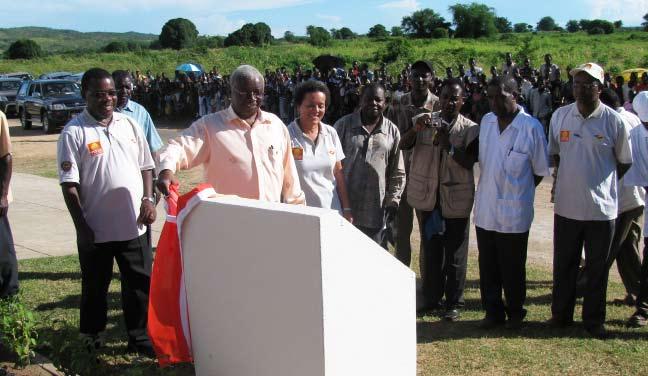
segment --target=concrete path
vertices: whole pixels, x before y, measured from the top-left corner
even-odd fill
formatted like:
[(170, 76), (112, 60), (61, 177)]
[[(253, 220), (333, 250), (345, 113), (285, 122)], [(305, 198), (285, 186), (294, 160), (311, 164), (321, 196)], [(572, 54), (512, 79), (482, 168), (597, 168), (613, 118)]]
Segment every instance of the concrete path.
[[(23, 173), (14, 173), (12, 177), (12, 191), (15, 199), (9, 208), (9, 221), (11, 226), (18, 259), (76, 254), (76, 233), (70, 216), (68, 212), (57, 180)], [(165, 214), (162, 205), (158, 205), (158, 218), (153, 226), (153, 242), (155, 247), (164, 221)]]

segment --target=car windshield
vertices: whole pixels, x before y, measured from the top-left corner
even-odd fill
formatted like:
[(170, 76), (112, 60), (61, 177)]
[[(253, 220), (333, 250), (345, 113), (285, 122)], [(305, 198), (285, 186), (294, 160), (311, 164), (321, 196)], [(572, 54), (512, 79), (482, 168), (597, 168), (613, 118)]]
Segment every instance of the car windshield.
[(64, 82), (62, 83), (51, 83), (43, 84), (43, 94), (45, 97), (77, 94), (81, 91), (78, 84), (70, 82)]
[(21, 82), (19, 81), (0, 81), (0, 91), (8, 91), (15, 90), (17, 91), (19, 87)]

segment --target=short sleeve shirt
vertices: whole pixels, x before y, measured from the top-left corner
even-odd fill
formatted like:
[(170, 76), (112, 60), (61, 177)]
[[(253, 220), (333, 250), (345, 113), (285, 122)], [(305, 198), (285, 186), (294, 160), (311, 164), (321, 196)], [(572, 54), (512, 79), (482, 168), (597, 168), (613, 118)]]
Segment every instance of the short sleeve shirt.
[(474, 218), (475, 225), (486, 230), (504, 233), (523, 233), (529, 231), (534, 215), (533, 207), (535, 191), (534, 175), (541, 176), (549, 176), (547, 148), (542, 125), (518, 106), (519, 112), (512, 122), (500, 133), (497, 116), (492, 112), (484, 116), (480, 124), (479, 143), (479, 156), (480, 176), (475, 197)]
[(94, 232), (96, 243), (131, 240), (145, 233), (147, 228), (137, 225), (143, 190), (141, 171), (153, 169), (154, 165), (146, 140), (140, 127), (131, 117), (114, 112), (112, 122), (106, 126), (99, 124), (86, 110), (67, 124), (61, 133), (58, 142), (57, 160), (60, 183), (76, 183), (80, 186), (81, 206), (85, 219)]
[[(633, 157), (633, 164), (623, 178), (624, 185), (636, 187), (639, 189), (643, 190), (643, 187), (648, 187), (648, 131), (643, 124), (633, 128), (631, 132), (631, 142)], [(644, 235), (648, 230), (648, 212), (646, 209), (648, 206), (644, 206)]]
[(124, 108), (120, 112), (131, 117), (141, 126), (149, 146), (152, 153), (157, 151), (163, 147), (163, 143), (158, 133), (150, 115), (144, 107), (137, 103), (131, 100), (129, 100)]
[[(4, 113), (0, 111), (0, 158), (6, 156), (7, 154), (11, 154), (12, 150), (8, 122), (6, 117)], [(12, 192), (9, 186), (7, 198), (9, 203), (13, 201)]]
[(557, 215), (576, 220), (611, 220), (617, 217), (618, 208), (617, 163), (632, 164), (632, 152), (627, 130), (620, 115), (614, 110), (600, 103), (596, 110), (586, 118), (581, 115), (575, 102), (555, 111), (551, 120), (549, 134), (549, 154), (561, 156), (556, 181), (554, 210)]
[[(639, 186), (630, 186), (624, 183), (625, 176), (618, 181), (619, 190), (619, 194), (618, 213), (622, 213), (644, 205), (645, 197), (645, 193), (643, 187)], [(625, 110), (622, 106), (616, 109), (616, 110), (622, 117), (631, 141), (633, 156), (633, 167), (634, 165), (634, 157), (636, 152), (633, 144), (632, 135), (632, 131), (635, 127), (643, 125), (641, 121), (635, 114)]]
[(304, 191), (307, 205), (309, 206), (333, 209), (341, 212), (342, 208), (337, 191), (337, 184), (334, 174), (335, 164), (345, 159), (338, 135), (334, 128), (324, 123), (320, 123), (320, 133), (315, 143), (303, 133), (297, 122), (293, 121), (288, 127), (290, 135), (292, 152), (295, 162), (302, 190)]

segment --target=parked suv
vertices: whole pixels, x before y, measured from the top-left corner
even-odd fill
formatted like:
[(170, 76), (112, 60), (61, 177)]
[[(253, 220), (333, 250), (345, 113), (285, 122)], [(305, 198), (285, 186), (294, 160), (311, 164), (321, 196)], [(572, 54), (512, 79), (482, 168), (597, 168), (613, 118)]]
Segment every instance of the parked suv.
[(22, 80), (18, 78), (0, 78), (0, 111), (4, 112), (8, 116), (17, 113), (16, 108), (16, 95), (21, 84)]
[(35, 80), (31, 81), (24, 81), (20, 87), (16, 99), (18, 112), (23, 129), (31, 129), (33, 123), (37, 123), (41, 125), (44, 133), (53, 133), (59, 127), (64, 125), (77, 114), (84, 110), (85, 106), (85, 102), (80, 93), (80, 87), (76, 82), (68, 80)]

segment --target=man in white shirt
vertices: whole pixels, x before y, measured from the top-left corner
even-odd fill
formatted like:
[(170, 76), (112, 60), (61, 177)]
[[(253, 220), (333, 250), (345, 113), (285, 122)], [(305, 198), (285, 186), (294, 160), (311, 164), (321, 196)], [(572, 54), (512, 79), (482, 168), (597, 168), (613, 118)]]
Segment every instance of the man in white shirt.
[[(549, 175), (546, 142), (541, 124), (518, 105), (519, 89), (515, 80), (506, 76), (493, 78), (488, 84), (487, 93), (492, 112), (484, 116), (481, 122), (479, 137), (479, 164), (481, 172), (475, 199), (474, 216), (479, 254), (481, 300), (486, 314), (480, 325), (483, 329), (489, 329), (503, 324), (508, 315), (507, 327), (519, 329), (527, 312), (523, 307), (526, 296), (526, 260), (528, 236), (534, 213), (533, 207), (535, 188), (542, 178)], [(506, 299), (506, 307), (502, 298), (502, 289)]]
[(585, 276), (587, 282), (584, 291), (582, 316), (585, 328), (594, 338), (606, 338), (606, 331), (604, 326), (606, 306), (606, 294), (609, 269), (607, 265), (618, 209), (618, 181), (632, 164), (632, 154), (627, 130), (620, 115), (614, 110), (602, 104), (599, 99), (604, 80), (604, 70), (595, 63), (586, 63), (572, 70), (574, 95), (576, 102), (558, 109), (553, 115), (550, 123), (549, 152), (554, 157), (558, 171), (555, 190), (554, 243), (554, 262), (551, 325), (557, 327), (572, 325), (576, 294), (576, 284), (581, 252), (584, 245), (586, 259)]
[[(626, 186), (648, 187), (648, 92), (644, 91), (637, 94), (633, 101), (633, 107), (637, 113), (642, 123), (631, 130), (631, 141), (633, 153), (633, 162), (632, 166), (624, 178)], [(635, 302), (636, 310), (627, 322), (630, 327), (642, 327), (648, 325), (648, 237), (644, 237), (644, 241), (643, 262), (641, 268), (640, 285), (638, 294)], [(648, 215), (644, 206), (644, 221), (648, 221)], [(645, 236), (648, 223), (644, 222), (643, 227)]]
[(80, 331), (86, 346), (96, 348), (103, 344), (103, 335), (107, 322), (107, 293), (113, 273), (113, 260), (118, 261), (122, 290), (122, 303), (128, 335), (128, 350), (153, 357), (154, 353), (147, 332), (148, 299), (152, 261), (152, 255), (146, 235), (146, 226), (154, 222), (156, 214), (152, 196), (152, 172), (154, 165), (145, 137), (140, 126), (132, 118), (114, 111), (117, 100), (117, 94), (112, 76), (102, 68), (92, 68), (83, 75), (81, 92), (87, 103), (87, 109), (69, 122), (59, 136), (57, 157), (59, 177), (65, 201), (76, 228), (82, 283), (80, 310)]

